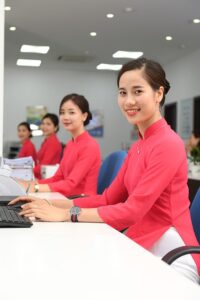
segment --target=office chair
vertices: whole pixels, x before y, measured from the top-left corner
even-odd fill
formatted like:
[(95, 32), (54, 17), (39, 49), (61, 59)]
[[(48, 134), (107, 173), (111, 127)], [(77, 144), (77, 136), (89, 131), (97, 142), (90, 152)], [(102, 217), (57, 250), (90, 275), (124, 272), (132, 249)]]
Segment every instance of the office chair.
[(190, 209), (191, 216), (192, 220), (192, 222), (196, 237), (199, 243), (200, 243), (200, 188), (199, 188), (196, 193), (193, 201), (192, 202)]
[[(97, 188), (97, 192), (98, 194), (102, 194), (105, 189), (106, 188), (110, 185), (116, 176), (121, 166), (127, 155), (127, 152), (123, 150), (118, 150), (120, 151), (113, 152), (106, 157), (103, 161), (99, 172)], [(77, 198), (83, 198), (89, 196), (84, 194), (80, 194), (78, 195), (73, 195), (68, 197), (69, 201), (70, 200)]]
[(127, 155), (127, 152), (123, 150), (119, 150), (121, 151), (117, 151), (113, 152), (110, 154), (104, 159), (99, 172), (98, 181), (98, 186), (97, 190), (98, 194), (102, 194), (105, 189), (106, 188), (110, 185), (116, 176)]
[[(181, 246), (183, 247), (178, 247), (172, 250), (165, 255), (162, 259), (165, 262), (170, 265), (171, 264), (178, 258), (188, 254), (200, 254), (200, 246)], [(191, 217), (194, 230), (196, 237), (199, 243), (200, 243), (200, 188), (199, 188), (195, 196), (191, 206), (190, 209)]]

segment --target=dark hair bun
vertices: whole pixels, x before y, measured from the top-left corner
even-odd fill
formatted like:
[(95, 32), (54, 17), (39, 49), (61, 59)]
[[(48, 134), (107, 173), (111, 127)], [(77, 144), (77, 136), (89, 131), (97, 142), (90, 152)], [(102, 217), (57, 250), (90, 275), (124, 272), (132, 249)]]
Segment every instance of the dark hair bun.
[(165, 79), (165, 84), (164, 88), (165, 90), (165, 94), (167, 94), (170, 89), (170, 84), (167, 79), (166, 81)]
[(89, 124), (89, 122), (92, 118), (92, 113), (89, 111), (87, 111), (88, 115), (85, 121), (84, 120), (84, 124), (85, 126)]

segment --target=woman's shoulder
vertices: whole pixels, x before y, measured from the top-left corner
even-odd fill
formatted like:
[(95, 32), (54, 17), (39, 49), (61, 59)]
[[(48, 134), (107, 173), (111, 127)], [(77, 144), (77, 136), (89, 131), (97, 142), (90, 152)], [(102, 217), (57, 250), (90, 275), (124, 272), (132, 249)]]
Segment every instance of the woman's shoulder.
[(47, 137), (47, 140), (46, 140), (48, 144), (55, 144), (56, 143), (61, 145), (61, 143), (57, 135), (55, 134), (51, 135), (48, 139)]
[(89, 146), (100, 147), (99, 144), (95, 138), (93, 137), (88, 133), (87, 134), (87, 138), (86, 136), (87, 142), (86, 144), (91, 145)]

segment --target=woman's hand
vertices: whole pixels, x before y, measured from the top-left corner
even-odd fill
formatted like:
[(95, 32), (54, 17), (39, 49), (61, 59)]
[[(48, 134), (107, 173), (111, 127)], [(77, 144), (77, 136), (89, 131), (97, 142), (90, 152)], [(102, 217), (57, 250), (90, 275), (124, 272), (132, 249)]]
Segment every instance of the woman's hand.
[(58, 208), (53, 206), (46, 201), (45, 200), (33, 200), (33, 202), (32, 199), (28, 203), (21, 206), (23, 210), (19, 213), (22, 217), (23, 216), (31, 218), (33, 217), (42, 221), (51, 221), (56, 222), (65, 221), (69, 221), (70, 219), (70, 215), (69, 210)]
[(29, 196), (21, 196), (19, 197), (18, 197), (9, 202), (8, 206), (9, 205), (11, 205), (15, 204), (20, 201), (33, 202), (38, 204), (36, 205), (42, 205), (46, 203), (48, 205), (50, 204), (48, 204), (46, 199), (41, 199), (37, 197)]

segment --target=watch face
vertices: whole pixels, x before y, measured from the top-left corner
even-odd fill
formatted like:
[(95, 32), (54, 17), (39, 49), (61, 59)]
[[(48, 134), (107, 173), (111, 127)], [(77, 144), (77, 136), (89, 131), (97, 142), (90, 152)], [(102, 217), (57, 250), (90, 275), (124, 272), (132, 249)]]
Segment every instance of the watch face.
[(73, 206), (70, 210), (70, 214), (73, 215), (77, 215), (81, 212), (81, 208), (77, 206)]

